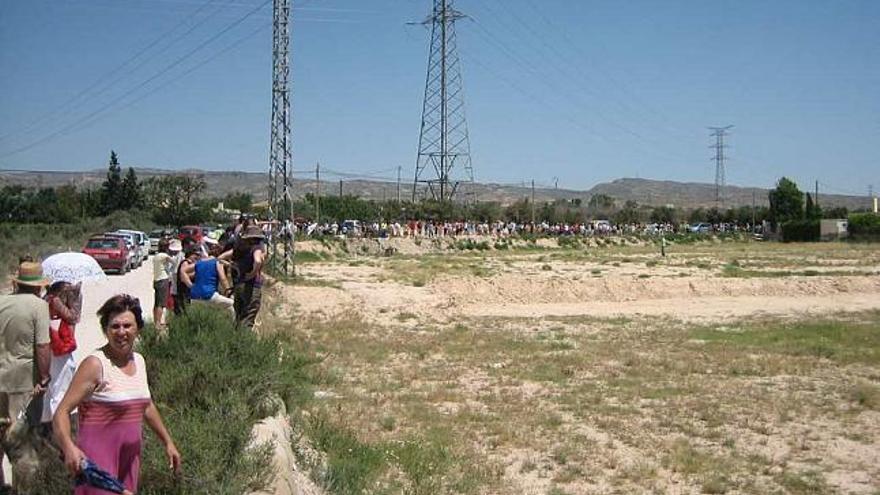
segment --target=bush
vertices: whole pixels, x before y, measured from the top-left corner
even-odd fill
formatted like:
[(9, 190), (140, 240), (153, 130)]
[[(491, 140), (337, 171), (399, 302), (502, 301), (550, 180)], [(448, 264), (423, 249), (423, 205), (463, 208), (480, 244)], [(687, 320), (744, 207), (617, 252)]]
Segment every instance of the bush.
[(155, 331), (145, 331), (141, 347), (149, 370), (152, 395), (183, 457), (184, 477), (176, 481), (169, 473), (163, 448), (154, 435), (146, 435), (145, 454), (141, 471), (141, 494), (240, 493), (259, 488), (270, 478), (266, 449), (247, 449), (252, 427), (259, 420), (274, 413), (266, 404), (271, 396), (280, 396), (290, 408), (298, 407), (308, 395), (308, 381), (303, 368), (309, 362), (295, 351), (280, 337), (259, 338), (252, 332), (235, 328), (226, 313), (192, 305), (187, 316), (171, 319), (168, 338), (159, 337)]
[(805, 220), (794, 220), (786, 222), (782, 224), (782, 238), (783, 242), (815, 242), (820, 240), (820, 225), (819, 220), (811, 219)]
[(572, 248), (576, 249), (576, 248), (580, 247), (580, 240), (576, 236), (570, 235), (572, 236), (561, 236), (557, 237), (557, 242), (560, 248)]
[(851, 237), (856, 240), (867, 240), (880, 241), (880, 215), (869, 213), (862, 213), (858, 214), (851, 214), (848, 218), (849, 233)]

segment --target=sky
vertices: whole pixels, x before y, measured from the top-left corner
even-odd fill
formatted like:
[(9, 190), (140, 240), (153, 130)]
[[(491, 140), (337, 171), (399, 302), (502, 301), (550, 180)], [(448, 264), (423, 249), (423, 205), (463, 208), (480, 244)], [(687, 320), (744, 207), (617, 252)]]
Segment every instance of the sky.
[[(716, 174), (709, 127), (733, 125), (725, 143), (727, 184), (768, 187), (785, 175), (811, 191), (818, 180), (821, 192), (863, 195), (880, 185), (880, 1), (716, 0), (455, 0), (455, 7), (469, 17), (456, 22), (474, 174), (477, 181), (518, 184), (528, 181), (578, 190), (621, 177), (713, 183)], [(271, 104), (271, 0), (0, 0), (0, 169), (81, 170), (105, 167), (112, 148), (125, 166), (262, 172), (267, 169)], [(291, 54), (294, 176), (312, 176), (316, 162), (327, 173), (395, 178), (400, 166), (405, 180), (413, 179), (431, 32), (419, 24), (432, 8), (429, 0), (293, 0)]]

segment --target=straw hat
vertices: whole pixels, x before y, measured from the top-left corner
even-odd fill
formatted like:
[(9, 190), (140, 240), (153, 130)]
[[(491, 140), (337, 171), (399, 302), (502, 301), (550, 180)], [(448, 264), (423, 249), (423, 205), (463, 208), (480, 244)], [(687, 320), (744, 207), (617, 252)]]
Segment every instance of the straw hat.
[(17, 284), (22, 285), (44, 287), (52, 283), (43, 274), (43, 270), (41, 264), (34, 262), (24, 262), (19, 265), (18, 275), (12, 279)]
[(170, 242), (168, 247), (169, 251), (171, 251), (178, 252), (182, 250), (182, 244), (179, 239), (175, 239)]
[(241, 236), (242, 239), (264, 239), (265, 237), (262, 231), (258, 226), (253, 225), (246, 228), (244, 232)]

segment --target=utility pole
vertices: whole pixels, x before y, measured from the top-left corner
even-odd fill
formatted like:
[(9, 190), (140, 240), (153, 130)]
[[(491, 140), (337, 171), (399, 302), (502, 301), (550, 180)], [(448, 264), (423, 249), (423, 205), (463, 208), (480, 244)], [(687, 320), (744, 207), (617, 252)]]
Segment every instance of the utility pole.
[(818, 208), (819, 206), (819, 184), (817, 179), (815, 182), (814, 205)]
[(273, 0), (273, 67), (271, 129), (268, 183), (269, 227), (268, 245), (269, 264), (275, 272), (287, 276), (294, 275), (294, 235), (292, 193), (292, 147), (290, 117), (290, 55), (289, 51), (290, 39), (289, 27), (290, 11), (290, 0)]
[(535, 221), (535, 184), (534, 180), (531, 180), (531, 222), (534, 229)]
[(752, 196), (752, 206), (751, 210), (752, 218), (752, 232), (756, 232), (756, 193), (753, 189)]
[(341, 178), (339, 181), (339, 197), (342, 198), (343, 194), (343, 181)]
[(715, 199), (716, 205), (720, 210), (723, 206), (724, 200), (724, 190), (726, 181), (725, 174), (725, 161), (724, 150), (727, 146), (724, 143), (724, 138), (729, 130), (735, 126), (729, 125), (724, 127), (708, 127), (712, 131), (711, 136), (716, 138), (715, 143), (709, 147), (715, 149), (715, 153), (714, 160), (716, 164), (715, 183)]
[(398, 165), (397, 170), (397, 201), (398, 205), (400, 204), (401, 200), (401, 175), (402, 167)]
[(320, 163), (316, 162), (316, 191), (315, 214), (315, 220), (316, 224), (320, 224), (320, 200), (321, 196), (320, 181)]
[[(442, 202), (452, 200), (460, 181), (453, 178), (453, 171), (458, 166), (463, 172), (463, 181), (473, 183), (473, 179), (468, 132), (464, 109), (463, 85), (457, 46), (455, 22), (466, 17), (453, 8), (453, 0), (434, 0), (432, 13), (420, 24), (431, 27), (431, 42), (423, 104), (422, 116), (413, 190), (413, 202), (415, 199), (419, 182), (426, 184), (433, 198)], [(429, 176), (424, 169), (431, 169), (434, 173)]]

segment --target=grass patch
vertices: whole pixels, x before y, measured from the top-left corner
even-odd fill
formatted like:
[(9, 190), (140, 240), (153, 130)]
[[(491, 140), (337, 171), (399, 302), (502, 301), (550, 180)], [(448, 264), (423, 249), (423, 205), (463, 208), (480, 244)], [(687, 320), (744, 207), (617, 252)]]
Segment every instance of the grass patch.
[(308, 436), (317, 448), (327, 455), (327, 467), (321, 472), (312, 474), (319, 484), (332, 493), (347, 495), (365, 493), (386, 467), (385, 454), (381, 449), (362, 442), (350, 431), (333, 424), (323, 415), (315, 415), (308, 422), (306, 431)]
[(308, 263), (321, 262), (326, 261), (332, 259), (332, 255), (328, 253), (319, 252), (311, 251), (303, 251), (297, 250), (294, 254), (294, 263)]
[(858, 363), (873, 365), (880, 365), (880, 334), (877, 330), (877, 315), (873, 314), (873, 322), (854, 322), (836, 321), (802, 322), (783, 324), (773, 324), (749, 328), (742, 331), (720, 331), (716, 329), (699, 329), (692, 332), (690, 337), (706, 341), (711, 345), (766, 351), (802, 357), (826, 358), (843, 364)]
[(304, 369), (311, 361), (300, 354), (281, 336), (259, 337), (253, 333), (236, 329), (225, 314), (192, 305), (187, 316), (171, 319), (167, 338), (153, 331), (143, 332), (141, 349), (150, 371), (151, 393), (184, 459), (185, 477), (175, 481), (168, 473), (164, 450), (153, 435), (146, 435), (145, 454), (141, 472), (141, 494), (241, 493), (260, 488), (268, 475), (268, 450), (261, 448), (246, 450), (253, 425), (259, 420), (275, 413), (270, 397), (280, 397), (291, 410), (297, 408), (307, 400), (311, 383)]
[(778, 482), (786, 489), (788, 493), (795, 495), (802, 495), (825, 494), (830, 492), (829, 488), (822, 474), (816, 471), (792, 472), (787, 471), (781, 474), (778, 478)]
[(851, 389), (851, 398), (860, 406), (869, 409), (876, 410), (880, 410), (880, 387), (869, 382), (865, 381), (860, 381)]

